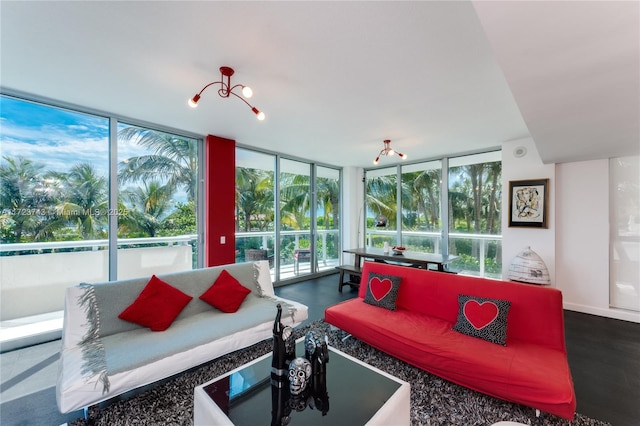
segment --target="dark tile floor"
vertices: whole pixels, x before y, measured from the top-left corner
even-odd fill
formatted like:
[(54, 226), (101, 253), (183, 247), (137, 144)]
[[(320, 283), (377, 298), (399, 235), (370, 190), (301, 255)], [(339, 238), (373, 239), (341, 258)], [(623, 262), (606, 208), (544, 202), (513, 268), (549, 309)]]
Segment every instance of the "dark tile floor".
[(565, 332), (568, 357), (577, 398), (577, 411), (589, 417), (607, 421), (616, 426), (640, 426), (640, 324), (569, 311), (565, 311)]
[[(567, 349), (578, 401), (577, 411), (590, 417), (610, 422), (613, 426), (635, 426), (640, 424), (640, 324), (633, 323), (566, 311), (565, 318)], [(59, 340), (0, 355), (1, 384), (0, 389), (0, 425), (61, 425), (82, 415), (80, 411), (62, 416), (57, 410), (55, 402), (55, 382), (57, 369)], [(322, 318), (326, 307), (355, 296), (356, 292), (346, 287), (341, 294), (337, 290), (337, 274), (276, 288), (276, 293), (281, 296), (304, 303), (309, 307), (309, 321)]]

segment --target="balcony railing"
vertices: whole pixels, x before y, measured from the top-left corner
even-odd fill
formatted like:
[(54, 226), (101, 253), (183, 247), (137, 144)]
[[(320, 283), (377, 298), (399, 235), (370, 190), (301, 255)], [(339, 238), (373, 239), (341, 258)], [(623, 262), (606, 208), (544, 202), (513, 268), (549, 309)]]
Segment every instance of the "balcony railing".
[[(2, 312), (2, 321), (62, 310), (64, 288), (83, 282), (101, 282), (109, 280), (109, 239), (91, 240), (0, 244), (0, 269)], [(117, 248), (118, 279), (146, 276), (192, 269), (197, 266), (195, 251), (197, 235), (117, 239)], [(338, 230), (318, 230), (317, 235), (318, 270), (332, 269), (338, 262)], [(309, 247), (310, 231), (283, 231), (279, 234), (284, 242), (293, 242), (294, 248)], [(258, 238), (263, 247), (272, 247), (273, 232), (250, 232), (236, 234), (237, 247), (244, 246), (243, 241), (252, 238)], [(292, 250), (281, 255), (280, 270), (280, 280), (294, 276), (293, 254)], [(244, 261), (243, 252), (237, 261)]]
[[(274, 248), (275, 233), (271, 231), (238, 232), (235, 234), (236, 240), (237, 261), (244, 261), (244, 250), (251, 248), (267, 250), (270, 259), (272, 280), (276, 282), (293, 278), (300, 273), (300, 269), (295, 268), (294, 252), (297, 249), (310, 247), (311, 234), (309, 230), (288, 230), (279, 232), (281, 241), (280, 245), (279, 276), (277, 276)], [(339, 263), (340, 255), (339, 251), (340, 245), (339, 241), (340, 231), (320, 229), (316, 231), (316, 258), (317, 271), (333, 270)], [(310, 271), (309, 267), (306, 271)]]
[[(456, 248), (455, 253), (450, 249), (449, 254), (456, 254), (460, 258), (448, 266), (453, 269), (465, 274), (498, 279), (502, 277), (501, 243), (502, 235), (453, 233), (448, 233), (449, 245)], [(442, 253), (442, 237), (440, 232), (402, 231), (402, 244), (410, 250), (423, 251), (434, 253)], [(396, 244), (397, 230), (388, 230), (366, 229), (367, 246), (382, 247), (385, 241), (392, 245)], [(487, 256), (490, 252), (493, 256)]]

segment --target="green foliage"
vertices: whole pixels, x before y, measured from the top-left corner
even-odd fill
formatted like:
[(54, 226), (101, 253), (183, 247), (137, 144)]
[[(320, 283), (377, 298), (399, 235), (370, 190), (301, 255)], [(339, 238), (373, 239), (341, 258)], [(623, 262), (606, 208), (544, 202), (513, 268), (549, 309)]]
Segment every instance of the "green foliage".
[(174, 211), (162, 221), (158, 234), (160, 236), (188, 235), (197, 233), (197, 227), (195, 209), (195, 204), (192, 200), (186, 203), (178, 203)]

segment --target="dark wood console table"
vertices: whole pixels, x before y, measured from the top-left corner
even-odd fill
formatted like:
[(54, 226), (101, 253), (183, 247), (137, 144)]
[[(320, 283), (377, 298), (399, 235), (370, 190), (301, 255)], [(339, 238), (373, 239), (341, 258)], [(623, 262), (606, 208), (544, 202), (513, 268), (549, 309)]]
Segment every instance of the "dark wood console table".
[[(361, 275), (361, 268), (363, 259), (371, 259), (378, 261), (406, 266), (412, 266), (424, 269), (429, 269), (429, 265), (435, 265), (435, 269), (445, 273), (445, 266), (458, 258), (458, 256), (444, 256), (440, 254), (405, 251), (401, 254), (395, 255), (392, 251), (385, 253), (383, 249), (371, 247), (363, 247), (361, 248), (342, 250), (346, 253), (350, 253), (355, 255), (355, 261), (353, 266), (349, 265), (344, 265), (336, 267), (340, 272), (339, 292), (341, 292), (344, 285), (358, 286)], [(345, 273), (350, 275), (349, 281), (344, 282), (344, 277)]]

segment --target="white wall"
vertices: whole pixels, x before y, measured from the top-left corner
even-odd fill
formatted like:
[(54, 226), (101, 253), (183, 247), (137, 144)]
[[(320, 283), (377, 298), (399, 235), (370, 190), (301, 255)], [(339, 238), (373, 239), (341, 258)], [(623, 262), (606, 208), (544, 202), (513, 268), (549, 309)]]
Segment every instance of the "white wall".
[[(549, 269), (552, 285), (563, 292), (564, 307), (570, 310), (640, 323), (640, 313), (609, 307), (609, 180), (608, 159), (593, 161), (545, 165), (541, 161), (532, 138), (505, 142), (502, 147), (503, 187), (503, 276), (507, 277), (507, 270), (512, 259), (520, 251), (529, 246), (542, 257)], [(536, 179), (549, 178), (549, 229), (523, 228), (508, 228), (508, 186), (510, 180)], [(527, 154), (520, 158), (514, 157), (514, 149), (525, 146)]]
[(557, 202), (556, 262), (558, 266), (557, 287), (563, 291), (564, 304), (566, 309), (619, 319), (640, 322), (640, 313), (609, 307), (609, 245), (610, 240), (609, 225), (609, 159), (601, 160), (556, 164), (557, 186)]
[[(552, 286), (556, 286), (556, 257), (555, 236), (556, 222), (555, 218), (556, 194), (555, 188), (556, 182), (554, 165), (543, 165), (534, 143), (531, 137), (507, 142), (502, 145), (502, 225), (503, 277), (507, 277), (509, 265), (516, 255), (529, 247), (540, 256), (545, 263), (549, 271)], [(508, 227), (509, 221), (509, 181), (527, 180), (530, 179), (549, 179), (548, 191), (547, 222), (549, 228)], [(526, 149), (526, 154), (521, 157), (516, 157), (514, 150)]]

